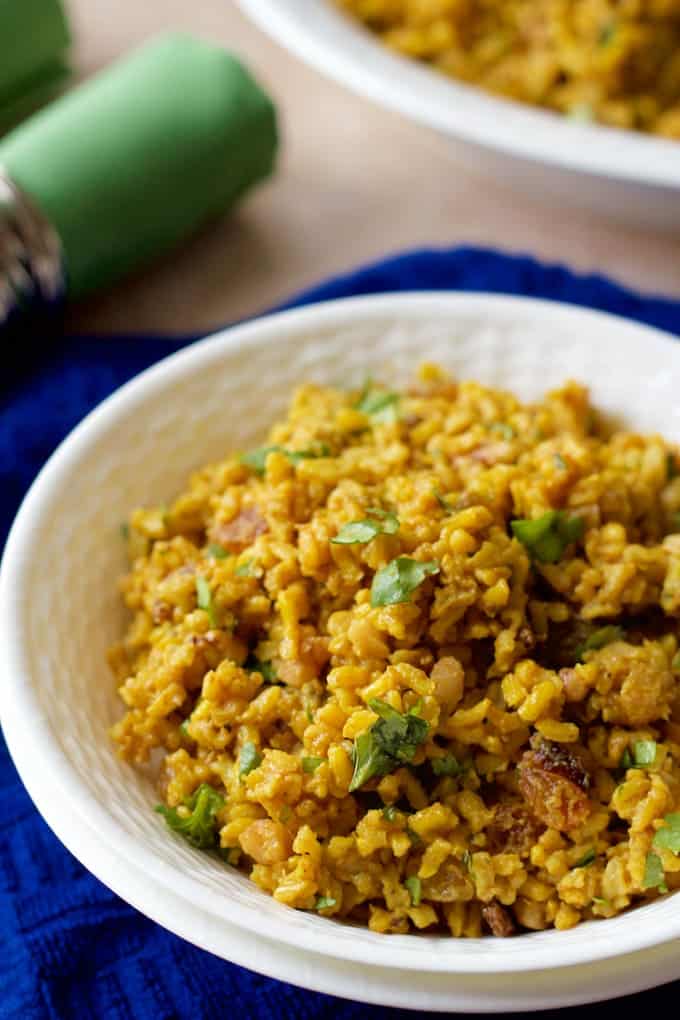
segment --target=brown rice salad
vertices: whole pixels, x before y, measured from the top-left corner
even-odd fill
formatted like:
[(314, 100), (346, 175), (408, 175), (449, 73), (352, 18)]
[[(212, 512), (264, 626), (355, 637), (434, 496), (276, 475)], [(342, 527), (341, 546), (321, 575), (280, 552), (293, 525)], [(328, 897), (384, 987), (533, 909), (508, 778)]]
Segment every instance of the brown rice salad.
[(658, 436), (605, 431), (581, 386), (572, 381), (537, 404), (523, 405), (509, 393), (454, 379), (426, 364), (412, 387), (399, 393), (369, 382), (361, 392), (302, 385), (266, 446), (197, 470), (172, 505), (136, 510), (125, 528), (131, 567), (121, 586), (132, 619), (125, 638), (109, 655), (127, 711), (111, 732), (123, 758), (143, 766), (160, 751), (159, 810), (179, 837), (240, 869), (281, 904), (369, 926), (374, 932), (440, 931), (463, 937), (571, 927), (583, 919), (606, 918), (680, 887), (680, 452)]
[(562, 112), (578, 120), (595, 120), (611, 126), (645, 131), (676, 139), (680, 138), (680, 0), (334, 0), (337, 4), (374, 31), (389, 48), (426, 63), (447, 75), (510, 98)]

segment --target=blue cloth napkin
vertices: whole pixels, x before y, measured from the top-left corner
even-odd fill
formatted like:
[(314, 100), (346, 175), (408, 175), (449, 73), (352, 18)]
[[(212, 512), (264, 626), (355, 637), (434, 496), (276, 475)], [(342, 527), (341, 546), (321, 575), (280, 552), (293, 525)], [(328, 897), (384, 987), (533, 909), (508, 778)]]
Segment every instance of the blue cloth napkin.
[[(270, 980), (221, 961), (171, 935), (129, 907), (81, 867), (52, 834), (33, 807), (0, 740), (0, 1019), (15, 1020), (220, 1020), (233, 1014), (252, 1020), (373, 1020), (415, 1016), (411, 1012), (366, 1006), (305, 991)], [(61, 340), (32, 338), (23, 357), (17, 348), (0, 379), (0, 548), (22, 498), (40, 467), (73, 426), (109, 393), (153, 362), (191, 341), (153, 337), (69, 338)], [(529, 295), (589, 306), (622, 315), (680, 334), (680, 302), (638, 296), (599, 276), (577, 276), (561, 267), (541, 265), (532, 259), (467, 248), (448, 251), (419, 251), (395, 257), (333, 280), (294, 298), (288, 306), (359, 294), (391, 291), (455, 289)], [(680, 982), (627, 1000), (565, 1012), (619, 1018), (627, 1005), (654, 1011), (680, 986)]]

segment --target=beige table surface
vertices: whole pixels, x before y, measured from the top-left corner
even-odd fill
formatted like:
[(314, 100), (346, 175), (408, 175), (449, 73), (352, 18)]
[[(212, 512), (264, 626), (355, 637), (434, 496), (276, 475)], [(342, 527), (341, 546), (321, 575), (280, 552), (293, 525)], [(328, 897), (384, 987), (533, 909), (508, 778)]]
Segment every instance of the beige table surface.
[(65, 0), (77, 32), (76, 63), (80, 74), (87, 75), (163, 29), (182, 29), (223, 43), (242, 55), (274, 96), (280, 109), (285, 140), (278, 174), (231, 215), (146, 272), (72, 311), (70, 325), (81, 330), (205, 331), (268, 306), (284, 296), (326, 276), (409, 246), (473, 243), (526, 252), (584, 270), (599, 270), (642, 290), (680, 296), (680, 240), (632, 230), (588, 216), (541, 206), (453, 166), (445, 142), (333, 84), (299, 63), (253, 27), (228, 0)]

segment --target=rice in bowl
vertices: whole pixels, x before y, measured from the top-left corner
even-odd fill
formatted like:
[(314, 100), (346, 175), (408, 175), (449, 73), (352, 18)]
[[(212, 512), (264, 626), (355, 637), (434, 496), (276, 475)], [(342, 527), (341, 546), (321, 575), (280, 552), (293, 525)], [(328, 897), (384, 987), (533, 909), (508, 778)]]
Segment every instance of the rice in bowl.
[(342, 8), (366, 25), (390, 48), (421, 61), (450, 76), (507, 97), (562, 112), (580, 120), (595, 120), (611, 126), (640, 130), (675, 139), (680, 138), (680, 0), (454, 0), (334, 0)]
[(132, 569), (121, 585), (132, 620), (123, 642), (110, 653), (127, 711), (112, 733), (124, 757), (140, 765), (160, 753), (161, 812), (171, 828), (202, 850), (221, 855), (283, 904), (395, 933), (422, 929), (471, 936), (574, 926), (582, 919), (608, 917), (680, 886), (680, 864), (680, 715), (677, 619), (680, 614), (680, 456), (659, 437), (603, 433), (583, 388), (571, 382), (536, 405), (522, 405), (508, 393), (450, 379), (427, 365), (405, 394), (369, 384), (361, 393), (305, 385), (294, 396), (287, 419), (274, 427), (267, 446), (198, 470), (172, 506), (135, 511), (126, 530)]

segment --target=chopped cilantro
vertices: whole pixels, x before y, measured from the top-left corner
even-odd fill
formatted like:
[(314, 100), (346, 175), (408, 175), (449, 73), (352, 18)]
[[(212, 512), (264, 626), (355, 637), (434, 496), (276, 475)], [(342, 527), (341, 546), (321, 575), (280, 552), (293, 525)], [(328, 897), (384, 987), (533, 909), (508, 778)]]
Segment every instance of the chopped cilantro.
[(217, 626), (211, 590), (207, 580), (201, 575), (196, 575), (195, 582), (198, 609), (199, 608), (207, 612), (210, 624), (213, 628)]
[(417, 848), (423, 845), (423, 841), (420, 835), (411, 828), (407, 827), (405, 831), (413, 847)]
[(634, 768), (643, 768), (654, 764), (657, 754), (657, 743), (652, 740), (640, 740), (634, 742), (632, 752), (626, 747), (621, 759), (620, 766), (625, 769)]
[(337, 905), (337, 900), (332, 897), (319, 896), (316, 901), (314, 907), (315, 911), (320, 911), (329, 909)]
[(171, 808), (161, 804), (154, 809), (163, 816), (169, 828), (184, 837), (191, 846), (204, 850), (216, 849), (218, 844), (216, 816), (224, 804), (224, 798), (211, 786), (204, 783), (186, 800), (184, 805), (189, 813), (180, 813), (177, 808)]
[(227, 847), (229, 848), (218, 847), (216, 853), (226, 864), (234, 866), (236, 863), (241, 849), (237, 847)]
[(633, 748), (633, 760), (636, 767), (646, 767), (654, 764), (657, 754), (657, 745), (655, 741), (651, 740), (639, 740), (634, 743)]
[(294, 465), (305, 459), (311, 459), (330, 456), (329, 446), (320, 442), (316, 447), (298, 451), (292, 451), (278, 445), (265, 446), (242, 455), (240, 459), (241, 463), (261, 475), (265, 473), (267, 459), (270, 453), (278, 452), (284, 455)]
[(563, 456), (558, 452), (553, 454), (553, 458), (555, 465), (559, 470), (564, 471), (568, 470), (568, 466)]
[(412, 711), (403, 715), (384, 702), (378, 699), (373, 699), (367, 704), (379, 717), (370, 729), (359, 735), (354, 741), (354, 772), (349, 788), (350, 792), (357, 790), (372, 778), (387, 775), (403, 764), (407, 764), (412, 762), (417, 750), (425, 740), (429, 731), (429, 724)]
[(668, 452), (666, 460), (667, 472), (667, 480), (671, 481), (680, 474), (680, 468), (679, 470), (675, 454), (672, 452)]
[(558, 563), (568, 546), (582, 537), (584, 530), (584, 520), (579, 516), (570, 517), (566, 512), (552, 509), (537, 519), (516, 519), (511, 522), (512, 533), (528, 550), (532, 558), (542, 563)]
[(392, 561), (375, 574), (371, 589), (371, 606), (376, 607), (409, 602), (411, 594), (422, 584), (426, 577), (439, 573), (440, 568), (436, 561), (423, 562), (402, 556)]
[(598, 36), (597, 42), (599, 47), (605, 47), (612, 41), (616, 34), (617, 30), (617, 26), (615, 22), (608, 22), (601, 26)]
[(606, 899), (601, 897), (595, 897), (591, 898), (593, 903), (601, 907), (607, 908), (610, 906), (610, 902)]
[(590, 848), (574, 865), (574, 867), (577, 868), (587, 867), (595, 861), (596, 857), (596, 853), (594, 848)]
[(314, 714), (311, 707), (308, 702), (305, 706), (305, 711), (306, 717), (309, 723), (313, 722)]
[(668, 888), (665, 882), (664, 868), (661, 859), (657, 854), (650, 852), (646, 858), (645, 871), (642, 884), (643, 889), (657, 888), (662, 893), (668, 892)]
[(355, 409), (369, 417), (375, 424), (395, 423), (398, 419), (398, 405), (400, 398), (398, 394), (367, 385), (355, 405)]
[(398, 518), (394, 513), (374, 508), (366, 511), (371, 516), (367, 518), (350, 522), (342, 527), (338, 534), (330, 541), (335, 544), (362, 544), (370, 541), (375, 537), (381, 534), (393, 535), (398, 532), (400, 525)]
[(251, 558), (235, 566), (234, 575), (240, 577), (249, 577), (254, 576), (254, 570), (255, 560)]
[(284, 824), (288, 822), (292, 816), (292, 810), (289, 805), (285, 804), (282, 808), (279, 814), (279, 821)]
[(430, 763), (432, 770), (436, 776), (453, 777), (457, 777), (461, 775), (465, 772), (465, 768), (456, 758), (453, 754), (446, 754), (439, 757), (430, 759)]
[(593, 121), (594, 117), (594, 112), (592, 106), (588, 103), (583, 102), (576, 104), (568, 110), (567, 114), (568, 118), (576, 122), (589, 123)]
[(255, 655), (251, 654), (245, 662), (244, 667), (248, 672), (256, 672), (260, 673), (265, 683), (270, 684), (277, 684), (277, 676), (271, 661), (261, 661)]
[(665, 827), (658, 830), (653, 838), (652, 845), (656, 847), (667, 849), (676, 854), (680, 854), (680, 813), (675, 813), (665, 816), (664, 821), (666, 823)]
[(445, 511), (449, 513), (453, 511), (453, 507), (449, 501), (444, 497), (443, 497), (439, 491), (435, 489), (433, 493), (440, 507)]
[(488, 425), (489, 429), (498, 433), (507, 441), (508, 441), (514, 438), (516, 434), (515, 430), (510, 424), (499, 422), (495, 422)]
[(413, 875), (405, 879), (404, 884), (409, 893), (412, 906), (417, 906), (420, 904), (422, 895), (422, 884), (420, 879), (417, 875)]
[(614, 625), (607, 625), (596, 630), (590, 634), (587, 638), (576, 650), (576, 656), (577, 660), (582, 660), (584, 654), (588, 651), (598, 650), (613, 642), (625, 639), (625, 631), (622, 627)]
[(391, 823), (395, 821), (397, 814), (397, 809), (395, 805), (386, 805), (382, 810), (382, 815), (387, 821)]
[(189, 739), (191, 739), (188, 732), (188, 726), (190, 721), (190, 717), (188, 717), (180, 724), (179, 729), (183, 736)]
[(261, 764), (262, 760), (262, 756), (260, 755), (256, 746), (252, 741), (248, 741), (243, 746), (240, 753), (239, 762), (239, 776), (243, 777), (247, 775)]
[(473, 869), (472, 853), (468, 850), (465, 850), (462, 856), (461, 860), (464, 866), (469, 873), (471, 873)]
[(671, 664), (673, 671), (680, 671), (680, 651), (674, 657)]
[(211, 543), (207, 548), (207, 552), (209, 556), (215, 559), (223, 559), (228, 557), (232, 554), (218, 543)]
[(313, 774), (320, 765), (324, 762), (325, 758), (314, 756), (306, 756), (302, 758), (302, 768), (305, 773)]
[(130, 533), (130, 528), (128, 522), (124, 522), (119, 525), (120, 534), (123, 540), (128, 541)]

